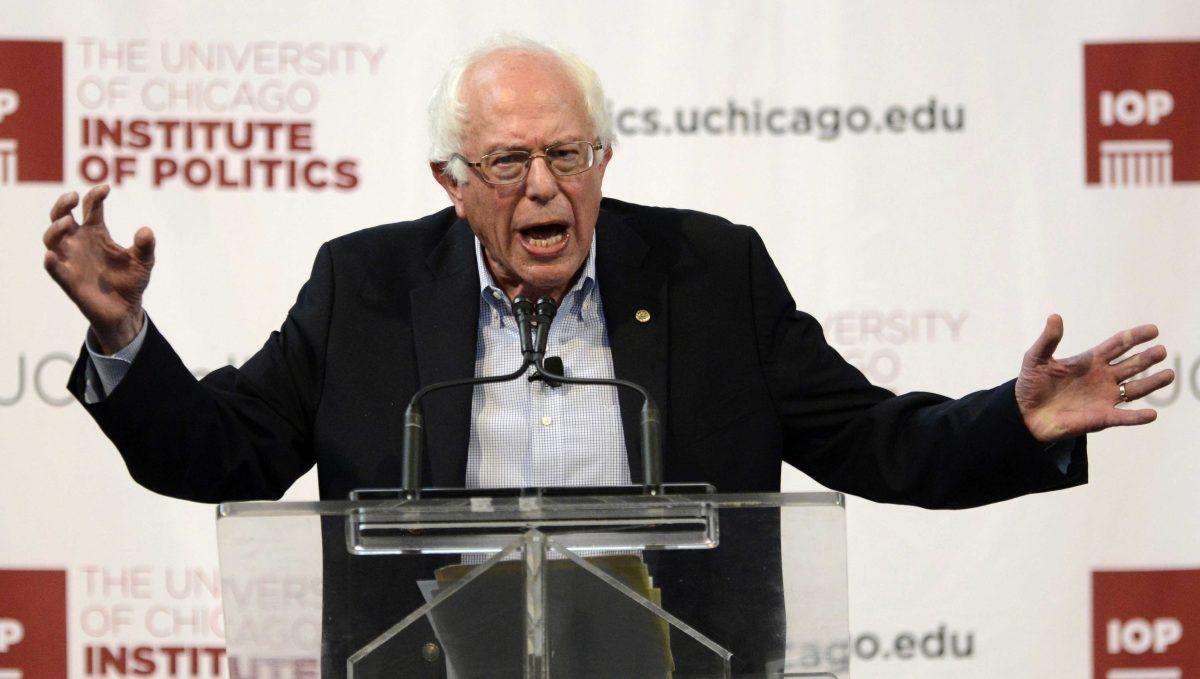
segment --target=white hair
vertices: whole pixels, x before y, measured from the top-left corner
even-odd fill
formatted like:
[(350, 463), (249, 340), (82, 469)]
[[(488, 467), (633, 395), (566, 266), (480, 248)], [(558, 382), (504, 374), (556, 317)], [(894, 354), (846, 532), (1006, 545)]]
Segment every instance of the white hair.
[(590, 66), (576, 55), (531, 39), (512, 35), (497, 35), (471, 52), (455, 60), (445, 72), (430, 101), (428, 111), (431, 137), (430, 162), (445, 164), (443, 171), (459, 183), (467, 182), (468, 174), (462, 162), (452, 158), (454, 154), (461, 153), (463, 141), (462, 126), (467, 113), (461, 90), (462, 78), (467, 70), (497, 52), (505, 51), (548, 56), (557, 60), (573, 78), (583, 95), (586, 110), (593, 125), (593, 133), (600, 144), (607, 148), (613, 142), (613, 126), (598, 76)]

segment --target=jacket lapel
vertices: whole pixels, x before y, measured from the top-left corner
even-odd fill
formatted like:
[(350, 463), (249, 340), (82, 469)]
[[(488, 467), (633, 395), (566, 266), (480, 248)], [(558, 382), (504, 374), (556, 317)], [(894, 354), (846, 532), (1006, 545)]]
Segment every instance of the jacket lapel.
[[(655, 260), (648, 245), (621, 216), (602, 210), (596, 228), (597, 248), (597, 275), (616, 377), (637, 383), (649, 390), (665, 419), (667, 411), (668, 371), (667, 355), (668, 341), (668, 304), (666, 267)], [(642, 403), (640, 395), (627, 389), (619, 389), (619, 399), (628, 461), (633, 483), (643, 482), (639, 426)], [(646, 316), (641, 311), (649, 313), (648, 320), (638, 320)]]
[[(475, 261), (473, 235), (466, 221), (458, 220), (451, 227), (442, 241), (426, 261), (435, 278), (430, 284), (413, 289), (410, 294), (417, 369), (418, 385), (424, 386), (441, 381), (474, 376), (479, 309), (479, 281)], [(426, 425), (426, 448), (423, 466), (423, 486), (462, 487), (465, 481), (472, 390), (466, 386), (432, 392), (422, 403)]]

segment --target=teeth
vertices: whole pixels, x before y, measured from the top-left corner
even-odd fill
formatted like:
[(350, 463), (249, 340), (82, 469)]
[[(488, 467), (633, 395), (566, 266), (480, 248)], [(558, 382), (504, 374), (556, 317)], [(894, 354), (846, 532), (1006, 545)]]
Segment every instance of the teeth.
[(528, 240), (531, 244), (537, 247), (547, 247), (560, 243), (565, 237), (565, 232), (562, 232), (550, 237), (542, 239), (530, 237)]

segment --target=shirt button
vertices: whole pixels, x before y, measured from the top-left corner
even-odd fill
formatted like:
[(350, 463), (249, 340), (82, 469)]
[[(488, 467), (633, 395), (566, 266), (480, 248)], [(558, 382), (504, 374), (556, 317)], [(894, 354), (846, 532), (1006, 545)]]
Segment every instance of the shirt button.
[(497, 290), (493, 290), (492, 293), (493, 298), (498, 300), (502, 299), (502, 294), (501, 292)]
[(541, 422), (543, 426), (547, 426), (551, 425), (553, 419), (549, 416), (544, 416), (541, 418)]

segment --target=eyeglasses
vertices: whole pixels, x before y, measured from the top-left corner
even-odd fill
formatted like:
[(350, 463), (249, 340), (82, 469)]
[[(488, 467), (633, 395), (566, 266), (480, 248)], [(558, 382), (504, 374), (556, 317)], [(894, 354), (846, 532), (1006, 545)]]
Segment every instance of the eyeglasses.
[(523, 181), (526, 177), (533, 160), (540, 157), (545, 159), (548, 167), (555, 176), (568, 176), (580, 174), (592, 168), (595, 162), (596, 152), (603, 149), (603, 144), (595, 144), (585, 141), (574, 141), (555, 144), (544, 148), (540, 154), (519, 150), (503, 150), (483, 155), (478, 162), (472, 162), (460, 154), (453, 154), (450, 159), (458, 159), (475, 170), (482, 180), (490, 184), (499, 185), (515, 184)]

